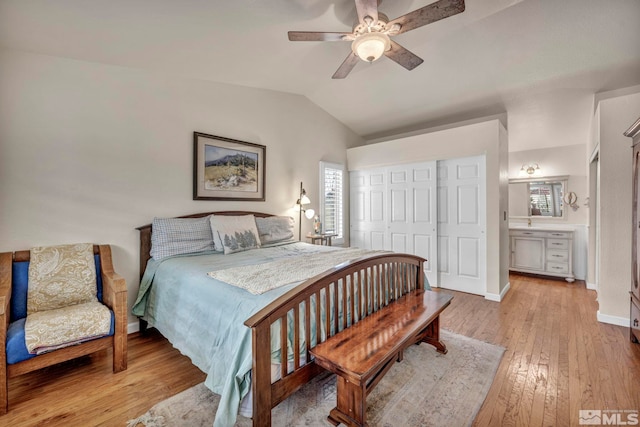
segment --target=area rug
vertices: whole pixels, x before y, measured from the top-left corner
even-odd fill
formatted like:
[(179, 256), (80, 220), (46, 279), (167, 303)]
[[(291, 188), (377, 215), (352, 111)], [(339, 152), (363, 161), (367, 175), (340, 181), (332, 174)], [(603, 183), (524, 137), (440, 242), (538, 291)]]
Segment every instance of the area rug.
[[(441, 336), (449, 351), (446, 355), (438, 354), (432, 346), (424, 344), (408, 347), (403, 361), (394, 365), (367, 398), (367, 419), (369, 426), (467, 426), (471, 424), (483, 403), (491, 385), (503, 354), (504, 348), (442, 330)], [(127, 427), (135, 427), (212, 426), (219, 396), (209, 391), (202, 383), (155, 405), (145, 414), (128, 422)], [(272, 410), (272, 426), (331, 426), (326, 417), (336, 403), (335, 375), (326, 373), (318, 376)], [(251, 427), (251, 419), (239, 416), (236, 427)]]

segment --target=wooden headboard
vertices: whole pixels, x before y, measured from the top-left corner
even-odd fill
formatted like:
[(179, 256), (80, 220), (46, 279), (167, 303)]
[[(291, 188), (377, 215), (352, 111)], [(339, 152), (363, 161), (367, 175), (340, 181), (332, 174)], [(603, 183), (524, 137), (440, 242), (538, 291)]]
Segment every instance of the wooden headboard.
[[(151, 247), (151, 242), (152, 224), (147, 224), (136, 228), (140, 233), (139, 269), (140, 279), (142, 279), (148, 261), (151, 257), (150, 253)], [(230, 216), (253, 215), (257, 217), (266, 217), (273, 216), (273, 214), (269, 214), (257, 212), (245, 211), (221, 211), (219, 212), (211, 212), (199, 213), (176, 217), (177, 218), (199, 218), (211, 215), (225, 215)]]

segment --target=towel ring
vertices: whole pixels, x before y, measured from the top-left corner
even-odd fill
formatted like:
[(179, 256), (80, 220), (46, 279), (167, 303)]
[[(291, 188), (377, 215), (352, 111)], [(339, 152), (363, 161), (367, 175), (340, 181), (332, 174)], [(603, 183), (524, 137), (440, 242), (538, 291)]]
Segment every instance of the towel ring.
[(571, 207), (575, 212), (579, 207), (577, 204), (577, 196), (575, 192), (570, 192), (566, 194), (565, 194), (563, 198), (563, 202), (567, 205)]

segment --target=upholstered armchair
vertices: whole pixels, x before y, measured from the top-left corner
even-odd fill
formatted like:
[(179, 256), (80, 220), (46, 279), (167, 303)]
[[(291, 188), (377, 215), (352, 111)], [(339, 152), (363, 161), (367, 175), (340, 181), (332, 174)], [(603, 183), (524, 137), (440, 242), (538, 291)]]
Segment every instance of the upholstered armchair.
[(0, 352), (0, 415), (8, 412), (8, 379), (19, 375), (108, 348), (112, 348), (114, 373), (127, 369), (127, 291), (124, 279), (114, 272), (110, 245), (79, 244), (12, 252), (0, 253), (0, 343), (3, 348)]

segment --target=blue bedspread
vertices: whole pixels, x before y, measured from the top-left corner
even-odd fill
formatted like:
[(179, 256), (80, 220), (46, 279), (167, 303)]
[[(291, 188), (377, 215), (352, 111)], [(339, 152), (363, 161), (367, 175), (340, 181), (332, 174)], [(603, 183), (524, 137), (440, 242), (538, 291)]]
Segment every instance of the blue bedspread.
[(222, 396), (216, 415), (214, 426), (232, 426), (235, 422), (240, 400), (250, 391), (250, 371), (252, 367), (251, 340), (251, 330), (244, 325), (244, 321), (298, 283), (291, 284), (257, 295), (206, 276), (210, 271), (244, 265), (257, 264), (279, 259), (322, 251), (340, 250), (336, 248), (296, 242), (288, 244), (225, 255), (221, 253), (211, 253), (189, 256), (177, 256), (158, 261), (150, 260), (141, 283), (138, 297), (132, 311), (136, 315), (141, 316), (160, 331), (174, 346), (191, 359), (194, 364), (207, 374), (205, 385), (214, 392)]

